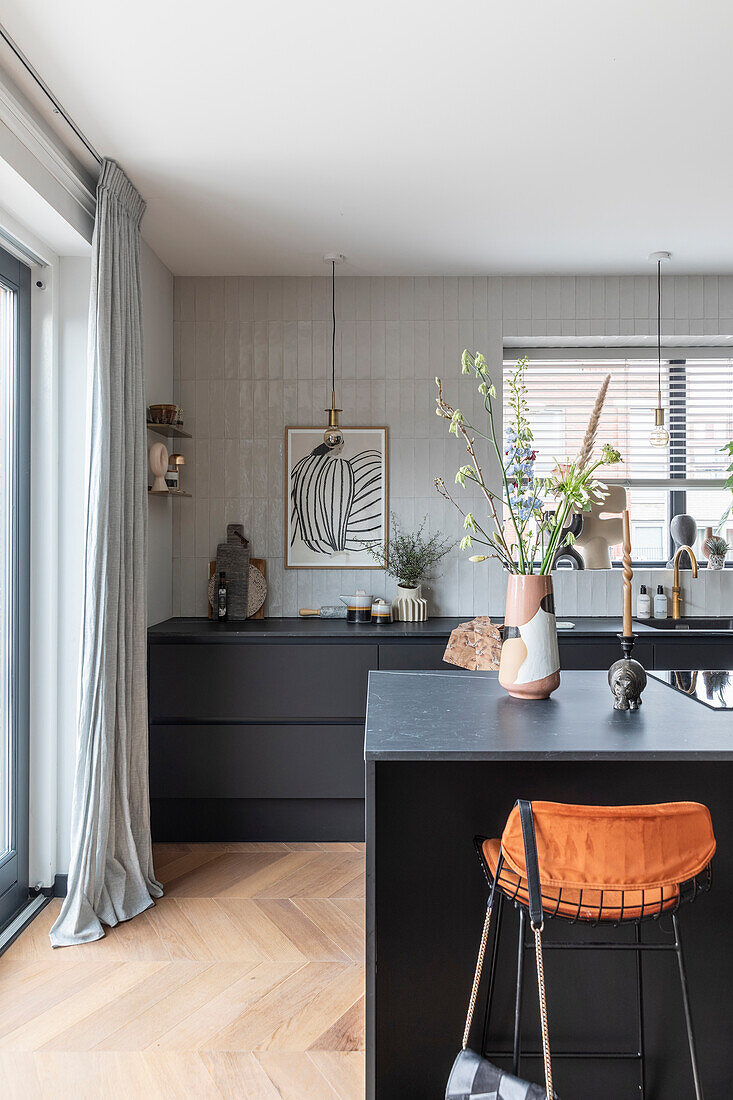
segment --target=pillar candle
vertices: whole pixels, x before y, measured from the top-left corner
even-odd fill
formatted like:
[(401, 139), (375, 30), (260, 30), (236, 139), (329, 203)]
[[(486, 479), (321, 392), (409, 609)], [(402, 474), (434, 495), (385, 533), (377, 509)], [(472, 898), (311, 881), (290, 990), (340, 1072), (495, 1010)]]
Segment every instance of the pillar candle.
[(632, 599), (631, 582), (633, 575), (631, 563), (631, 546), (629, 512), (624, 509), (623, 516), (623, 637), (629, 637), (633, 634), (632, 619)]

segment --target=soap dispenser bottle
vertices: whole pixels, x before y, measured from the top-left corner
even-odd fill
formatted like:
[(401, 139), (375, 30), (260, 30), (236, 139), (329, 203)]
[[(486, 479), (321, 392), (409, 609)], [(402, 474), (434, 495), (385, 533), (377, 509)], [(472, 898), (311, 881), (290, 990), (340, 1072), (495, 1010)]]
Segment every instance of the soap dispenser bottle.
[(664, 591), (663, 587), (660, 583), (657, 587), (657, 592), (654, 598), (654, 618), (668, 618), (668, 601)]
[(637, 603), (637, 619), (649, 619), (651, 615), (651, 598), (647, 591), (647, 586), (643, 583), (640, 587)]

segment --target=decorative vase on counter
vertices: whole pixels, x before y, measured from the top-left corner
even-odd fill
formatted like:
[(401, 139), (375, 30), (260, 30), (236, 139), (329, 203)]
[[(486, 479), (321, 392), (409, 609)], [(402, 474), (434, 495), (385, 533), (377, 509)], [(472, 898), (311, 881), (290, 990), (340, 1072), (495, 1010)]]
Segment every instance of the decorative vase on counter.
[(709, 555), (708, 566), (711, 570), (716, 571), (722, 570), (724, 568), (726, 559), (726, 554), (720, 554), (710, 553)]
[(398, 584), (397, 593), (392, 604), (394, 621), (414, 622), (427, 620), (427, 600), (422, 597), (421, 583), (413, 587), (409, 587)]
[(511, 696), (524, 699), (546, 699), (560, 684), (560, 664), (555, 615), (552, 577), (548, 575), (531, 575), (509, 574), (499, 673), (499, 682)]

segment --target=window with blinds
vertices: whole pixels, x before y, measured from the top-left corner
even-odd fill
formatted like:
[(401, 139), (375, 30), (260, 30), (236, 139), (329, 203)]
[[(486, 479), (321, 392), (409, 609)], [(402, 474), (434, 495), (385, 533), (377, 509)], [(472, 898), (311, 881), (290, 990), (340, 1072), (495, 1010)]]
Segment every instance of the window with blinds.
[[(619, 449), (624, 461), (608, 473), (615, 479), (634, 482), (686, 479), (723, 482), (727, 464), (720, 448), (733, 437), (733, 359), (673, 359), (662, 363), (662, 403), (667, 412), (667, 425), (671, 436), (669, 448), (654, 448), (648, 443), (658, 394), (656, 359), (596, 359), (590, 358), (544, 359), (532, 357), (525, 374), (532, 426), (538, 456), (537, 473), (545, 476), (558, 461), (578, 454), (598, 389), (607, 372), (611, 378), (597, 438), (599, 446), (608, 441)], [(505, 375), (511, 371), (515, 361), (505, 361)]]
[[(688, 510), (698, 522), (697, 551), (701, 550), (705, 528), (710, 526), (724, 535), (733, 547), (733, 520), (721, 520), (731, 500), (731, 493), (723, 488), (728, 460), (720, 450), (733, 436), (733, 358), (677, 357), (662, 361), (662, 400), (671, 441), (667, 448), (654, 448), (649, 441), (657, 401), (658, 371), (656, 358), (613, 358), (606, 355), (581, 357), (574, 351), (565, 356), (539, 348), (536, 355), (529, 351), (530, 362), (525, 374), (530, 420), (537, 450), (536, 475), (546, 476), (558, 462), (577, 456), (599, 386), (608, 372), (611, 378), (597, 438), (597, 453), (606, 441), (619, 448), (623, 462), (599, 472), (604, 481), (622, 481), (629, 489), (635, 559), (640, 562), (665, 561), (669, 552), (668, 524), (672, 514)], [(517, 359), (505, 360), (504, 377), (514, 368)]]

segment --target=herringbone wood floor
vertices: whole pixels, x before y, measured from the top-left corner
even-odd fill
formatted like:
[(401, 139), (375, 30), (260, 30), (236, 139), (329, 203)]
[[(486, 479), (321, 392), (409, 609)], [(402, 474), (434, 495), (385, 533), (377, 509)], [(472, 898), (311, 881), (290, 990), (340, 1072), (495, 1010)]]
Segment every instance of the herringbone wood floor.
[(140, 917), (108, 931), (103, 941), (52, 951), (47, 934), (61, 903), (53, 901), (0, 959), (0, 1095), (6, 1100), (54, 1097), (58, 1100), (126, 1100), (130, 1098), (211, 1098), (357, 1100), (363, 1096), (364, 885), (363, 846), (347, 844), (212, 844), (156, 846), (155, 870), (165, 887), (165, 896)]

